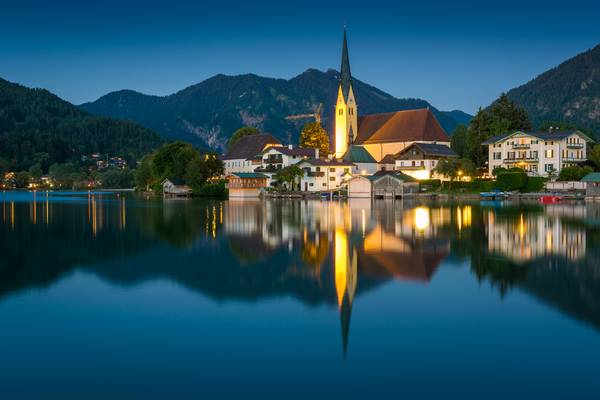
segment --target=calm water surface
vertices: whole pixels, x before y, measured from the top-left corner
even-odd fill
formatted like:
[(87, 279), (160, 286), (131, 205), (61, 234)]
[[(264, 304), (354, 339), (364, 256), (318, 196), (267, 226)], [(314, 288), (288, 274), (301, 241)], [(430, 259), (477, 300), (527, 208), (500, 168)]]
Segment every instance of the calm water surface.
[(594, 398), (600, 397), (600, 204), (562, 204), (545, 206), (502, 203), (424, 203), (359, 200), (345, 202), (156, 200), (132, 196), (0, 192), (0, 397), (4, 399), (39, 398), (263, 398)]

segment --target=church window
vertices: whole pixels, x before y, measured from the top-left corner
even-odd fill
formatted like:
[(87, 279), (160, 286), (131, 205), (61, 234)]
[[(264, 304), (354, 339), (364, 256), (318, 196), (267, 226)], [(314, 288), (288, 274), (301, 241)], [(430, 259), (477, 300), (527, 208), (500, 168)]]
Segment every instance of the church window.
[(341, 107), (338, 112), (338, 113), (340, 116), (343, 115), (343, 110)]

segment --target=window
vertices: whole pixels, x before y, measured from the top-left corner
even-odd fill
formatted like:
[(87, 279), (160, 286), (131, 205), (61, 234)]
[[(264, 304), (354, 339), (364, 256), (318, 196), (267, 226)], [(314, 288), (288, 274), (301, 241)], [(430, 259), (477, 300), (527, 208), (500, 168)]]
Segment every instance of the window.
[(325, 183), (323, 183), (322, 186), (325, 187), (328, 185)]
[(546, 149), (545, 156), (547, 158), (553, 158), (554, 156), (554, 150), (552, 149), (548, 149), (547, 151)]
[(335, 177), (330, 177), (329, 180), (331, 181), (335, 181)]
[(344, 173), (346, 174), (350, 173), (350, 169), (348, 168), (344, 168)]
[(316, 167), (316, 172), (320, 172), (320, 167)]
[(329, 170), (331, 172), (335, 172), (335, 168), (334, 167), (330, 167)]
[(545, 170), (546, 172), (550, 172), (554, 170), (554, 168), (553, 164), (545, 164)]
[(530, 154), (530, 158), (533, 159), (537, 159), (538, 157), (538, 151), (531, 151)]
[(309, 186), (312, 187), (314, 186), (314, 183), (310, 183)]
[(342, 116), (343, 114), (343, 108), (340, 108), (338, 111), (338, 115)]
[(493, 159), (496, 160), (501, 160), (502, 154), (501, 152), (494, 152), (493, 155)]

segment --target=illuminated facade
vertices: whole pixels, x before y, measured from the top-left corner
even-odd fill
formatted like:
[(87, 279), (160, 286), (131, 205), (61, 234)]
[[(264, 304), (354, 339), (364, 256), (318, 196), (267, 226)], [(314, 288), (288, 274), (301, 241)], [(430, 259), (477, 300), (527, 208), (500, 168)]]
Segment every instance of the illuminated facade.
[(394, 155), (414, 142), (450, 145), (450, 139), (433, 114), (429, 109), (409, 110), (394, 112), (358, 116), (358, 106), (352, 82), (350, 66), (346, 31), (344, 30), (343, 48), (337, 99), (335, 108), (334, 147), (334, 156), (341, 159), (352, 146), (361, 146), (378, 162), (388, 155)]
[(579, 131), (526, 132), (518, 131), (492, 137), (482, 144), (488, 146), (488, 164), (490, 176), (496, 168), (510, 168), (517, 167), (523, 169), (531, 176), (548, 176), (552, 174), (557, 174), (565, 167), (576, 165), (587, 160), (587, 144), (593, 142), (589, 137)]

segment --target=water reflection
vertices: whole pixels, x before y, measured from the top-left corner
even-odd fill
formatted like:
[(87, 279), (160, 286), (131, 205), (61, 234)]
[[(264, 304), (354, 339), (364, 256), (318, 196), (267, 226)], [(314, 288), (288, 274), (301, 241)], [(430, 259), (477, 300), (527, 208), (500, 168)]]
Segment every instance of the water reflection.
[(151, 279), (167, 279), (219, 301), (231, 300), (254, 301), (276, 296), (292, 297), (309, 306), (324, 304), (337, 308), (340, 320), (343, 355), (348, 351), (353, 304), (364, 294), (391, 280), (409, 285), (428, 284), (443, 265), (468, 265), (477, 280), (491, 285), (503, 297), (517, 288), (570, 315), (600, 328), (600, 252), (591, 243), (600, 240), (599, 204), (571, 204), (567, 205), (451, 204), (355, 200), (343, 202), (297, 201), (214, 201), (156, 200), (110, 194), (90, 193), (63, 195), (43, 193), (2, 193), (0, 298), (31, 287), (49, 285), (75, 268), (89, 271), (114, 284), (131, 285)]

